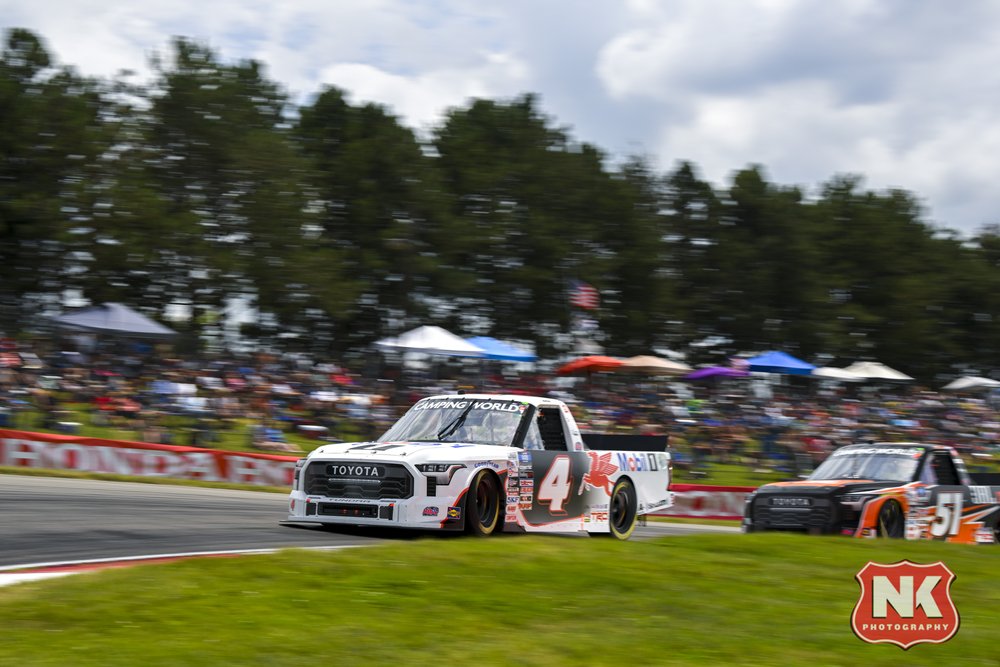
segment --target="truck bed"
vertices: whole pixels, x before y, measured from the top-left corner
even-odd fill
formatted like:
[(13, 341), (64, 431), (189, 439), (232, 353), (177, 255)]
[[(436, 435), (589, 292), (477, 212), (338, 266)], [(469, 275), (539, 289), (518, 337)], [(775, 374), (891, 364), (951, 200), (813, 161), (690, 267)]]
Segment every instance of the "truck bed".
[(987, 486), (996, 486), (1000, 487), (1000, 473), (994, 473), (970, 473), (970, 476), (975, 484)]
[(611, 450), (618, 451), (636, 451), (659, 452), (666, 451), (668, 447), (668, 435), (657, 435), (653, 436), (647, 435), (582, 433), (583, 441), (587, 448), (592, 450), (607, 451)]

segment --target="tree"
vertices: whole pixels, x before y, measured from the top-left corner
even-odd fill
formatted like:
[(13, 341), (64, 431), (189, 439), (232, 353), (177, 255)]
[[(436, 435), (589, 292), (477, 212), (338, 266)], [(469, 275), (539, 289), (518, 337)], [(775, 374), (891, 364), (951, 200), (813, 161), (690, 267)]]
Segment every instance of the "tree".
[(260, 335), (289, 332), (314, 333), (318, 342), (330, 342), (322, 334), (344, 302), (324, 279), (339, 285), (336, 255), (318, 256), (308, 238), (314, 217), (310, 212), (309, 165), (300, 155), (289, 127), (287, 99), (277, 86), (265, 78), (261, 65), (253, 60), (225, 66), (209, 48), (180, 39), (175, 41), (172, 62), (158, 67), (160, 77), (150, 95), (149, 112), (144, 124), (143, 170), (155, 187), (163, 235), (145, 246), (144, 260), (157, 273), (156, 283), (164, 301), (185, 304), (194, 310), (193, 324), (212, 320), (235, 300), (257, 311)]
[(87, 256), (66, 257), (66, 242), (75, 229), (85, 226), (87, 218), (79, 208), (80, 191), (86, 180), (86, 168), (107, 146), (100, 121), (104, 104), (93, 81), (78, 77), (70, 68), (56, 68), (40, 39), (25, 29), (8, 30), (0, 60), (0, 326), (15, 326), (49, 294), (58, 294), (63, 287), (67, 260), (71, 270), (81, 270), (79, 263)]
[(502, 337), (534, 339), (545, 352), (566, 344), (570, 313), (567, 300), (568, 281), (580, 279), (613, 292), (618, 287), (603, 278), (614, 264), (615, 253), (599, 230), (621, 223), (621, 213), (629, 207), (622, 199), (623, 190), (603, 168), (603, 156), (595, 147), (573, 143), (564, 131), (555, 128), (538, 112), (535, 97), (528, 95), (508, 103), (477, 100), (464, 109), (453, 109), (435, 133), (434, 146), (445, 187), (451, 198), (451, 210), (462, 230), (451, 243), (448, 263), (455, 271), (456, 320), (465, 328), (476, 325)]
[(395, 118), (378, 105), (350, 106), (339, 89), (328, 88), (310, 105), (301, 109), (295, 133), (312, 166), (311, 188), (315, 191), (316, 227), (310, 243), (338, 257), (343, 274), (352, 278), (339, 289), (347, 296), (335, 329), (338, 350), (361, 346), (384, 334), (385, 330), (407, 328), (424, 320), (432, 301), (441, 296), (448, 282), (447, 272), (441, 270), (442, 252), (454, 233), (450, 231), (442, 192), (430, 163), (412, 132), (401, 126)]

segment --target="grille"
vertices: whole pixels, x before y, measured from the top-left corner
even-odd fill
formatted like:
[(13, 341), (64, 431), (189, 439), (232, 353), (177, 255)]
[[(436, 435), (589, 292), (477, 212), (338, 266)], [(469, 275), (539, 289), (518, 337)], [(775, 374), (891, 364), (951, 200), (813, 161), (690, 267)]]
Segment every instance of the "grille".
[[(375, 500), (390, 499), (404, 499), (413, 496), (413, 477), (403, 465), (379, 463), (377, 467), (382, 471), (379, 477), (365, 477), (345, 475), (328, 475), (329, 462), (318, 461), (310, 464), (305, 473), (304, 491), (309, 495), (318, 495), (335, 498)], [(369, 468), (374, 466), (368, 463), (358, 463), (359, 467)], [(349, 463), (344, 466), (338, 464), (337, 468), (344, 469), (353, 465)]]
[(770, 498), (760, 498), (754, 504), (752, 516), (755, 527), (762, 529), (781, 530), (831, 530), (831, 508), (828, 498), (810, 498), (811, 505), (806, 507), (796, 506), (772, 506), (768, 504)]
[(346, 516), (353, 517), (374, 518), (378, 517), (378, 505), (355, 505), (340, 503), (319, 503), (319, 514), (329, 516)]

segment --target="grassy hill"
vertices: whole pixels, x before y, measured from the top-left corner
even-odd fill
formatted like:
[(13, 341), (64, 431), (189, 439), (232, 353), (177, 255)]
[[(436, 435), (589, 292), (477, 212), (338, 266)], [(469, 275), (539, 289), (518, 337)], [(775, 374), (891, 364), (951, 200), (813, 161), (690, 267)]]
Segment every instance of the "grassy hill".
[[(484, 540), (446, 537), (335, 552), (288, 551), (266, 556), (206, 559), (99, 572), (0, 589), (0, 664), (35, 665), (355, 665), (900, 665), (996, 665), (1000, 613), (1000, 551), (994, 547), (773, 535), (704, 535), (622, 543), (602, 539), (518, 536)], [(868, 561), (890, 563), (905, 558), (922, 563), (943, 560), (957, 576), (951, 591), (963, 622), (957, 635), (945, 645), (918, 645), (905, 653), (896, 646), (864, 644), (851, 633), (850, 615), (860, 592), (854, 576)]]

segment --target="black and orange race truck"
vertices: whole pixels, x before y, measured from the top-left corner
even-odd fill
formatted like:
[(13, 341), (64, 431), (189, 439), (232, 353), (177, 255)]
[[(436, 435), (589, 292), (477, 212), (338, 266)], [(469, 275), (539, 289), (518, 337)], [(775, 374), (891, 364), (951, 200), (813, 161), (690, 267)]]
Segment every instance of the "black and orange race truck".
[(971, 476), (959, 454), (951, 447), (912, 443), (871, 443), (850, 445), (837, 449), (805, 479), (767, 484), (752, 492), (747, 498), (743, 522), (743, 532), (788, 531), (854, 536), (939, 540), (966, 543), (1000, 543), (1000, 475), (989, 473)]

